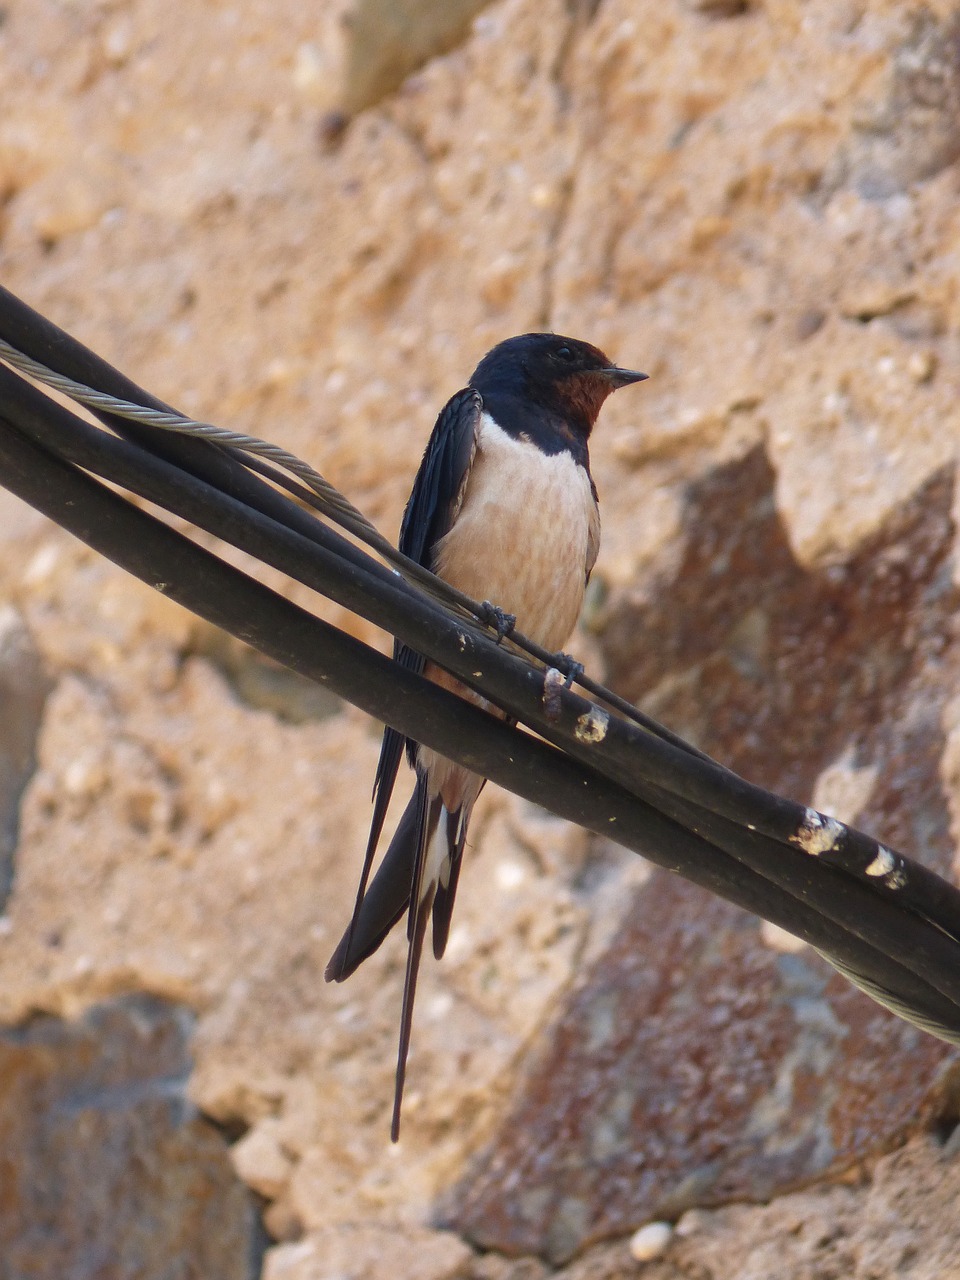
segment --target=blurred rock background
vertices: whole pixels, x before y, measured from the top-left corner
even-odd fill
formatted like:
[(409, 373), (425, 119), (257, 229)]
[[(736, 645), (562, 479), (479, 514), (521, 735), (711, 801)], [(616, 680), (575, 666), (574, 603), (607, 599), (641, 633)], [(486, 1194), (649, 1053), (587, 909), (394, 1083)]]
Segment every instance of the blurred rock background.
[[(435, 412), (494, 341), (538, 327), (581, 335), (652, 378), (607, 406), (591, 447), (605, 538), (576, 651), (619, 688), (751, 778), (833, 811), (949, 873), (955, 857), (960, 756), (954, 472), (960, 381), (960, 8), (879, 0), (519, 0), (480, 2), (11, 0), (0, 11), (0, 272), (3, 282), (149, 389), (189, 413), (273, 439), (306, 457), (392, 535)], [(269, 668), (0, 494), (0, 888), (7, 896), (0, 924), (0, 1274), (4, 1277), (535, 1280), (558, 1266), (567, 1280), (960, 1277), (957, 1056), (878, 1010), (787, 937), (492, 788), (482, 798), (447, 959), (423, 973), (401, 1145), (387, 1143), (403, 950), (398, 936), (345, 987), (326, 987), (321, 971), (350, 909), (366, 827), (378, 727)], [(317, 604), (339, 623), (385, 646), (367, 625)], [(630, 1238), (653, 1218), (677, 1224), (668, 1231)]]

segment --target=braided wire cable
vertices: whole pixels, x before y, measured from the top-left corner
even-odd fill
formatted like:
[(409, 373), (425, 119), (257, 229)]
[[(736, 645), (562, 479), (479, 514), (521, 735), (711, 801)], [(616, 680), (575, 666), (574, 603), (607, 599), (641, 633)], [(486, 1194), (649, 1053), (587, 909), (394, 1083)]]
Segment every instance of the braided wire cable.
[[(0, 339), (0, 361), (93, 410), (122, 437), (111, 416), (207, 440), (231, 462), (219, 473), (209, 454), (196, 467), (158, 458), (141, 438), (131, 443), (89, 426), (50, 402), (32, 407), (46, 428), (57, 414), (69, 442), (40, 430), (20, 396), (43, 397), (6, 369), (0, 407), (0, 482), (110, 558), (186, 605), (286, 664), (326, 683), (398, 730), (422, 737), (473, 769), (478, 761), (463, 742), (486, 744), (483, 774), (755, 912), (806, 939), (846, 977), (903, 1018), (953, 1043), (960, 1043), (960, 893), (935, 873), (855, 828), (742, 780), (587, 676), (575, 677), (584, 690), (621, 714), (611, 717), (566, 690), (561, 671), (535, 672), (464, 621), (468, 614), (489, 625), (492, 614), (398, 552), (339, 491), (295, 455), (261, 440), (135, 402), (145, 394), (95, 358), (78, 360), (70, 338), (41, 317), (18, 314), (7, 333), (43, 357), (64, 341), (62, 360), (82, 381), (70, 380)], [(254, 533), (251, 554), (267, 565), (283, 549), (281, 570), (306, 583), (301, 562), (326, 560), (327, 583), (347, 579), (346, 566), (360, 567), (346, 605), (421, 650), (452, 671), (461, 670), (452, 649), (485, 655), (460, 671), (468, 683), (472, 675), (535, 733), (509, 738), (510, 727), (464, 702), (453, 723), (439, 714), (446, 691), (293, 605), (101, 484), (98, 476), (173, 513), (192, 493), (192, 523), (239, 547)], [(246, 487), (239, 465), (281, 487), (363, 542), (398, 572), (398, 577), (311, 520), (267, 486)], [(565, 663), (513, 633), (507, 643), (556, 668)], [(104, 379), (122, 398), (95, 391), (86, 384)], [(112, 454), (115, 468), (100, 470), (101, 450)], [(306, 531), (310, 556), (293, 553)], [(76, 441), (83, 432), (93, 451), (84, 453)], [(0, 287), (0, 300), (23, 307)], [(158, 487), (141, 489), (146, 472)]]
[(320, 500), (325, 514), (351, 531), (378, 551), (392, 559), (405, 559), (358, 509), (334, 486), (306, 462), (279, 446), (249, 435), (192, 419), (175, 411), (163, 411), (137, 404), (91, 388), (51, 369), (19, 351), (0, 338), (0, 357), (15, 368), (91, 409), (154, 427), (200, 438), (262, 458), (283, 468), (303, 481)]
[[(315, 500), (309, 503), (394, 565), (407, 580), (414, 582), (434, 598), (486, 622), (490, 609), (463, 593), (399, 551), (336, 487), (306, 462), (282, 447), (253, 436), (190, 418), (178, 412), (154, 409), (101, 392), (49, 368), (0, 338), (0, 357), (14, 368), (94, 411), (109, 414), (152, 427), (206, 440), (224, 448), (264, 460), (282, 468), (301, 481)], [(517, 632), (511, 634), (511, 642), (541, 660), (549, 660), (551, 656)], [(302, 501), (309, 500), (303, 491), (286, 485)], [(274, 473), (271, 477), (276, 483), (283, 483), (283, 478)]]
[[(192, 419), (176, 411), (155, 409), (94, 389), (52, 369), (0, 338), (0, 358), (12, 367), (94, 411), (208, 441), (224, 449), (246, 455), (244, 463), (292, 493), (375, 551), (404, 577), (439, 602), (490, 625), (492, 608), (486, 603), (477, 602), (402, 553), (330, 482), (303, 460), (282, 447), (247, 434)], [(571, 680), (647, 731), (706, 760), (704, 754), (573, 665)], [(515, 629), (508, 632), (508, 644), (550, 667), (571, 666), (565, 655), (550, 653)], [(301, 482), (304, 488), (264, 464), (280, 467)]]
[[(960, 898), (955, 888), (924, 867), (833, 818), (760, 789), (731, 773), (625, 703), (624, 715), (645, 730), (644, 741), (615, 718), (597, 719), (595, 707), (566, 693), (551, 677), (549, 672), (521, 720), (562, 750), (602, 771), (587, 791), (606, 781), (623, 788), (646, 806), (643, 824), (668, 823), (650, 846), (649, 832), (636, 848), (656, 860), (762, 915), (810, 930), (810, 942), (852, 981), (899, 1014), (955, 1043), (959, 1042), (957, 963), (944, 947), (960, 938)], [(14, 390), (20, 379), (6, 373), (11, 383), (2, 400), (3, 416), (9, 416), (14, 430), (0, 432), (0, 452), (13, 460), (0, 469), (0, 481), (88, 542), (127, 568), (131, 549), (116, 533), (113, 520), (91, 519), (83, 500), (63, 502), (64, 487), (79, 482), (84, 471), (107, 475), (82, 459), (67, 468), (57, 446), (47, 450), (45, 442), (17, 464), (19, 426), (25, 425)], [(164, 409), (156, 410), (98, 393), (55, 374), (46, 379), (47, 368), (0, 341), (0, 355), (20, 371), (71, 396), (70, 386), (78, 387), (100, 413), (114, 413), (116, 405), (129, 407), (125, 417), (143, 421), (145, 415), (168, 421), (174, 430), (192, 421)], [(288, 533), (282, 515), (264, 517), (257, 507), (225, 492), (220, 496), (235, 503), (241, 526), (259, 524), (261, 535), (272, 543)], [(286, 452), (254, 440), (263, 449), (260, 458), (249, 457), (245, 465), (305, 498), (308, 492), (297, 482), (274, 473), (270, 464)], [(195, 424), (206, 437), (232, 455), (248, 437), (204, 424)], [(140, 446), (111, 479), (120, 486), (154, 457)], [(711, 851), (693, 876), (686, 864), (687, 838), (706, 841)], [(277, 596), (266, 609), (271, 618), (257, 645), (273, 653), (277, 609), (288, 606)], [(158, 571), (151, 558), (153, 542), (137, 551), (137, 573), (156, 586)], [(189, 488), (195, 476), (166, 465), (174, 494)], [(385, 581), (382, 569), (368, 584), (356, 586), (364, 601), (376, 598)], [(622, 700), (585, 677), (579, 683), (615, 708)], [(769, 892), (788, 894), (787, 911), (771, 914)], [(188, 597), (186, 604), (204, 616), (207, 599), (205, 586), (201, 597)], [(605, 811), (600, 832), (611, 834), (609, 823), (619, 820), (614, 808)], [(43, 471), (48, 462), (61, 466), (52, 489)], [(496, 671), (496, 646), (489, 649), (483, 675)], [(323, 679), (347, 679), (336, 663)], [(74, 418), (75, 429), (109, 438)], [(912, 956), (902, 975), (898, 959), (902, 949)], [(179, 506), (145, 494), (148, 499), (174, 512)], [(425, 604), (404, 594), (404, 610)], [(341, 643), (341, 632), (329, 628), (329, 643)], [(237, 633), (249, 640), (247, 613)], [(277, 660), (289, 662), (293, 650), (283, 647)], [(393, 632), (397, 617), (382, 619), (381, 625)], [(386, 668), (399, 680), (405, 675), (402, 667)], [(157, 539), (169, 526), (155, 520)], [(311, 674), (316, 666), (310, 649), (306, 666)], [(954, 1001), (953, 1009), (941, 1005), (940, 994)], [(195, 545), (187, 538), (177, 560)], [(623, 826), (615, 829), (619, 836), (628, 835), (625, 813)], [(871, 892), (862, 902), (855, 897), (866, 888)], [(356, 687), (351, 686), (358, 705), (364, 705)], [(447, 638), (464, 645), (465, 635), (451, 637)], [(477, 634), (472, 642), (491, 643)], [(901, 934), (912, 941), (901, 948)], [(441, 610), (433, 626), (445, 621)], [(797, 863), (798, 851), (810, 856)], [(602, 732), (580, 733), (592, 726)], [(108, 502), (108, 490), (97, 501)]]

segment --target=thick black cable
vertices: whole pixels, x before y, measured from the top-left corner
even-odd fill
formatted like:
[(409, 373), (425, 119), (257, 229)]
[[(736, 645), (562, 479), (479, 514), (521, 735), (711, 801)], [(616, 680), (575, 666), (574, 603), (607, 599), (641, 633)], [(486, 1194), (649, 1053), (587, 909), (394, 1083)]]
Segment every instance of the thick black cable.
[[(118, 434), (191, 474), (203, 479), (308, 538), (315, 537), (317, 522), (297, 504), (254, 475), (230, 452), (208, 441), (168, 432), (107, 413), (96, 414)], [(26, 355), (94, 389), (162, 411), (171, 411), (171, 406), (151, 395), (84, 345), (0, 285), (0, 336)]]
[[(906, 945), (913, 969), (939, 971), (952, 996), (960, 994), (960, 950), (943, 932), (919, 929), (903, 914), (904, 899), (883, 905), (883, 899), (898, 896), (877, 878), (856, 884), (825, 862), (811, 868), (811, 855), (746, 823), (733, 822), (721, 809), (705, 808), (695, 788), (683, 789), (684, 771), (675, 766), (667, 775), (668, 788), (658, 782), (660, 744), (634, 732), (639, 741), (618, 741), (612, 724), (606, 741), (589, 747), (578, 740), (577, 727), (597, 709), (581, 699), (583, 711), (565, 726), (556, 724), (542, 708), (542, 673), (497, 647), (484, 633), (450, 617), (437, 605), (361, 552), (346, 564), (331, 563), (324, 551), (195, 479), (74, 417), (10, 372), (0, 368), (0, 396), (8, 416), (49, 448), (170, 510), (384, 627), (489, 695), (493, 691), (504, 709), (524, 720), (568, 752), (686, 826), (696, 829), (716, 846), (788, 893), (804, 896), (838, 924), (861, 938), (893, 948)], [(330, 530), (325, 531), (334, 554), (341, 543), (353, 554), (358, 550)], [(786, 831), (792, 832), (803, 807), (784, 802), (793, 821)]]
[[(649, 780), (654, 770), (660, 785), (704, 807), (770, 835), (775, 840), (796, 842), (806, 813), (802, 806), (749, 784), (586, 677), (583, 686), (676, 750), (658, 754), (647, 749), (642, 775)], [(241, 500), (245, 504), (313, 540), (325, 540), (326, 528), (281, 494), (249, 473), (248, 467), (293, 490), (287, 478), (239, 452), (128, 421), (121, 416), (101, 412), (97, 415), (114, 429)], [(896, 895), (903, 907), (925, 916), (954, 937), (960, 937), (960, 892), (929, 870), (888, 849), (864, 833), (838, 825), (836, 840), (818, 849), (821, 856), (866, 882), (871, 891)], [(0, 335), (28, 355), (102, 391), (158, 409), (168, 408), (8, 291), (0, 288)], [(636, 774), (639, 763), (637, 748), (646, 739), (617, 720), (602, 754), (618, 758), (619, 768)], [(341, 554), (369, 563), (369, 559), (342, 538)], [(557, 732), (566, 739), (566, 723)], [(545, 652), (536, 655), (549, 661)]]
[[(181, 435), (94, 407), (89, 411), (115, 432), (244, 502), (251, 507), (310, 538), (317, 537), (317, 521), (304, 520), (302, 510), (270, 486), (262, 484), (251, 472), (266, 478), (316, 509), (325, 509), (317, 497), (259, 459), (230, 446), (216, 444), (187, 434)], [(170, 406), (143, 390), (100, 357), (0, 285), (0, 338), (33, 360), (96, 391), (152, 409), (176, 413)], [(576, 679), (591, 694), (687, 754), (709, 761), (709, 757), (582, 672)], [(407, 561), (407, 571), (413, 572), (422, 586), (453, 591), (420, 566)], [(540, 646), (517, 635), (520, 646), (538, 660), (550, 663), (556, 658)]]
[[(738, 867), (711, 846), (597, 776), (566, 761), (573, 774), (558, 780), (558, 793), (542, 761), (519, 787), (518, 760), (532, 749), (551, 750), (516, 732), (510, 746), (498, 743), (499, 758), (479, 757), (471, 747), (485, 736), (478, 726), (465, 727), (463, 716), (503, 730), (499, 723), (454, 698), (446, 733), (441, 723), (422, 724), (422, 713), (398, 723), (388, 704), (397, 702), (399, 685), (413, 681), (418, 692), (403, 714), (417, 713), (417, 698), (435, 702), (435, 687), (331, 628), (230, 567), (46, 453), (34, 451), (32, 466), (4, 466), (4, 483), (130, 571), (155, 585), (162, 581), (165, 593), (291, 666), (335, 689), (371, 713), (550, 809), (604, 834), (773, 921), (898, 994), (916, 1011), (948, 1027), (960, 1028), (960, 1009), (933, 989), (927, 974), (916, 974), (801, 900), (792, 899), (749, 868)], [(326, 650), (353, 646), (351, 655), (332, 654), (319, 672), (316, 637), (307, 645), (311, 660), (300, 645), (291, 650), (291, 610), (301, 630), (306, 621), (324, 632)], [(385, 677), (375, 694), (369, 671), (351, 682), (344, 661), (368, 667), (372, 659)], [(238, 600), (254, 594), (261, 607), (260, 626), (252, 627), (250, 612), (238, 617)], [(609, 807), (598, 815), (595, 807), (569, 804), (600, 787)], [(204, 583), (184, 577), (190, 556), (204, 560)], [(179, 550), (174, 576), (165, 572), (171, 537)], [(0, 438), (0, 457), (12, 462), (13, 437)], [(553, 751), (553, 765), (564, 758)]]

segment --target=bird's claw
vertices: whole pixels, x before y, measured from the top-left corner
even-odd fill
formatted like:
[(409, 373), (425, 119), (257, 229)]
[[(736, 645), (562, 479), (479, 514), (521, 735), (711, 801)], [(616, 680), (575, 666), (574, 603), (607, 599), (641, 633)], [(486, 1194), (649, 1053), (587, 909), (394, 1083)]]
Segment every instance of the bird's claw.
[(481, 607), (482, 611), (481, 620), (495, 631), (498, 644), (513, 631), (516, 624), (516, 616), (507, 613), (489, 601), (483, 601)]
[(584, 665), (572, 656), (561, 652), (557, 657), (557, 666), (565, 675), (564, 689), (568, 690), (572, 687), (573, 683), (580, 680), (585, 671)]
[(573, 682), (581, 677), (584, 671), (583, 664), (566, 654), (556, 654), (556, 666), (549, 667), (545, 673), (543, 699), (544, 709), (548, 720), (555, 722), (559, 720), (561, 715), (561, 694), (570, 689)]

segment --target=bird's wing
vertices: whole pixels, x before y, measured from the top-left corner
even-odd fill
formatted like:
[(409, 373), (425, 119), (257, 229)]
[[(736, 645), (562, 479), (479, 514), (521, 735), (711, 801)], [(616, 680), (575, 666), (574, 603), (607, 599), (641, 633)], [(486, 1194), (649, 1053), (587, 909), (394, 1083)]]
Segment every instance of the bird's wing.
[(388, 849), (369, 887), (363, 896), (360, 911), (345, 931), (325, 970), (325, 980), (341, 982), (350, 976), (363, 961), (375, 952), (408, 908), (412, 881), (411, 868), (415, 866), (422, 819), (422, 797), (416, 788), (392, 838)]
[(464, 487), (476, 453), (478, 428), (482, 411), (482, 397), (473, 387), (456, 392), (441, 411), (425, 450), (401, 524), (399, 548), (405, 555), (430, 569), (435, 545), (451, 526), (462, 502)]
[[(434, 548), (456, 519), (477, 448), (477, 432), (482, 411), (482, 397), (472, 387), (456, 393), (441, 410), (425, 450), (402, 520), (398, 546), (406, 556), (427, 568), (433, 568)], [(346, 952), (353, 952), (352, 936), (359, 920), (363, 899), (392, 794), (405, 741), (413, 764), (416, 744), (388, 726), (384, 732), (373, 790), (373, 815), (353, 915), (344, 940)], [(394, 646), (394, 659), (405, 668), (420, 673), (424, 666), (424, 657), (397, 640)]]
[(590, 484), (593, 501), (593, 510), (591, 514), (588, 529), (588, 541), (585, 568), (585, 579), (588, 584), (598, 556), (601, 538), (601, 525), (598, 496), (596, 488), (591, 476)]

